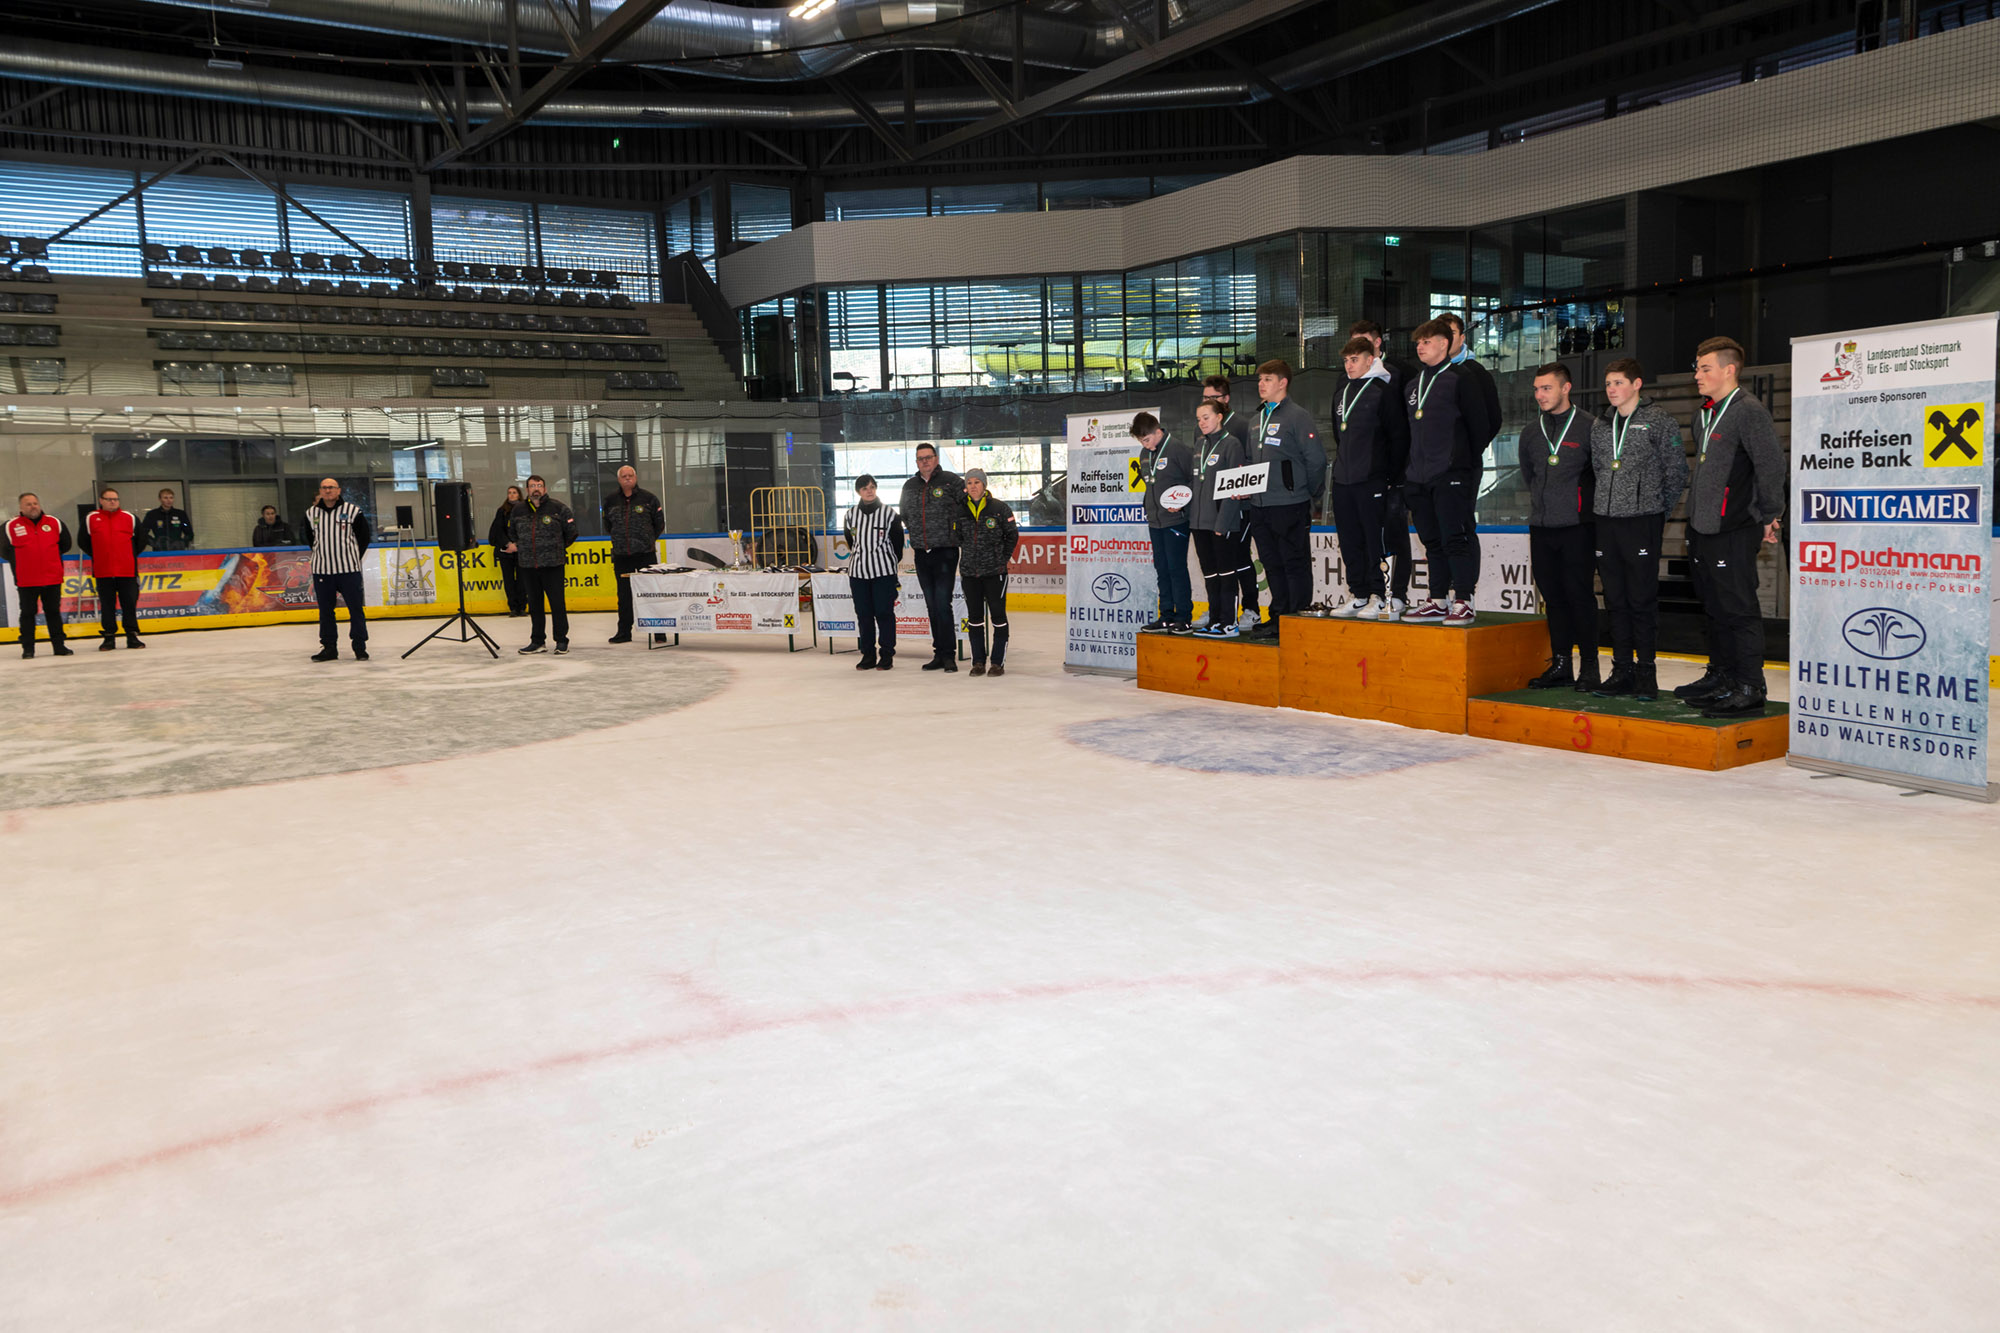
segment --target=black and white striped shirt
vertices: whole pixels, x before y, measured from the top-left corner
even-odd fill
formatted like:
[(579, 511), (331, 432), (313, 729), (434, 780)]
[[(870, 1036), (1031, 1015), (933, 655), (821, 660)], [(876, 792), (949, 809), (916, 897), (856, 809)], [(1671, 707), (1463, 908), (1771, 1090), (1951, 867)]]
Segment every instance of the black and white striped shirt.
[(879, 504), (871, 514), (858, 504), (849, 510), (846, 527), (850, 550), (848, 569), (851, 577), (864, 579), (894, 576), (897, 572), (897, 549), (901, 544), (900, 519), (894, 506)]
[(360, 573), (362, 554), (369, 535), (367, 522), (354, 502), (343, 502), (331, 510), (316, 502), (307, 509), (307, 520), (311, 530), (311, 572), (316, 575)]

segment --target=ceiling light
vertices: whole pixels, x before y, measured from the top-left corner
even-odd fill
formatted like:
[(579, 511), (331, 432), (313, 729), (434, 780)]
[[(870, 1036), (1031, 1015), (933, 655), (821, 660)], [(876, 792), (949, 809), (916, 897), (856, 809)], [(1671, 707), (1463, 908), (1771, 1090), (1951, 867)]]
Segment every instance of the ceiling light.
[(231, 71), (242, 71), (243, 63), (239, 60), (217, 57), (210, 57), (207, 62), (207, 67), (211, 69)]
[(331, 437), (322, 437), (322, 438), (297, 446), (292, 447), (288, 452), (298, 452), (329, 442)]
[(149, 446), (145, 452), (150, 455), (156, 452), (168, 442), (166, 438), (162, 437)]

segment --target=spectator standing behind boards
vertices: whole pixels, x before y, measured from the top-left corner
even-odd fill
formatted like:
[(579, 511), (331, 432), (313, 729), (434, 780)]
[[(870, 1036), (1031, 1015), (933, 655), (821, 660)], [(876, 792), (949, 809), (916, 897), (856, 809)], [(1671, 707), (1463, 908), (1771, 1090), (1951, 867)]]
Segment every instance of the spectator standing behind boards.
[(892, 670), (896, 643), (895, 607), (899, 589), (898, 567), (905, 544), (905, 530), (898, 510), (879, 501), (877, 480), (866, 473), (856, 480), (857, 505), (849, 509), (844, 527), (849, 550), (848, 570), (857, 620), (857, 634), (861, 655), (856, 670)]
[(13, 565), (20, 616), (20, 643), (24, 660), (35, 657), (37, 607), (42, 608), (54, 656), (70, 656), (73, 652), (66, 646), (61, 607), (62, 555), (71, 548), (71, 535), (59, 519), (42, 511), (37, 495), (24, 492), (19, 498), (19, 515), (0, 528), (0, 557)]
[[(1004, 658), (1009, 632), (1006, 609), (1007, 569), (1019, 543), (1018, 525), (1010, 506), (988, 492), (985, 471), (973, 468), (965, 476), (964, 520), (961, 526), (961, 556), (960, 577), (967, 603), (967, 624), (973, 662), (970, 676), (1004, 675)], [(1185, 572), (1186, 548), (1182, 543), (1182, 567)], [(989, 631), (991, 635), (989, 666)]]
[(1595, 479), (1595, 552), (1613, 639), (1613, 669), (1608, 679), (1591, 693), (1600, 697), (1629, 696), (1645, 702), (1657, 695), (1656, 651), (1659, 585), (1664, 525), (1687, 488), (1689, 471), (1679, 422), (1658, 405), (1642, 400), (1643, 372), (1637, 359), (1620, 358), (1605, 368), (1606, 397), (1613, 411), (1591, 428), (1592, 469)]
[(253, 531), (253, 546), (258, 547), (294, 545), (294, 539), (290, 528), (279, 515), (275, 506), (264, 506), (259, 521)]
[(305, 517), (315, 595), (318, 603), (321, 651), (310, 660), (320, 662), (337, 660), (336, 598), (345, 603), (349, 614), (350, 638), (355, 660), (368, 661), (361, 558), (372, 538), (371, 527), (357, 505), (344, 500), (342, 484), (331, 477), (320, 482), (318, 498)]
[(1188, 569), (1189, 525), (1195, 461), (1187, 447), (1176, 442), (1151, 413), (1141, 412), (1134, 417), (1129, 430), (1142, 446), (1137, 465), (1144, 486), (1143, 510), (1148, 526), (1158, 594), (1158, 615), (1142, 627), (1142, 632), (1189, 633), (1192, 628), (1192, 595)]
[(144, 648), (137, 624), (138, 593), (137, 556), (140, 540), (132, 514), (122, 509), (121, 498), (116, 488), (106, 487), (100, 491), (97, 509), (90, 514), (79, 540), (83, 551), (91, 556), (93, 577), (100, 610), (102, 639), (99, 651), (115, 650), (121, 609), (127, 647)]
[(184, 510), (175, 507), (175, 492), (170, 488), (164, 488), (158, 493), (159, 505), (145, 514), (138, 524), (141, 549), (149, 548), (156, 552), (170, 552), (191, 549), (194, 544), (194, 535), (189, 514)]
[(527, 610), (519, 570), (518, 558), (511, 544), (511, 515), (515, 507), (523, 503), (521, 488), (509, 485), (506, 490), (506, 499), (497, 510), (488, 535), (488, 543), (493, 549), (501, 577), (510, 617), (526, 616)]
[(657, 496), (637, 486), (638, 473), (628, 464), (617, 471), (617, 488), (604, 497), (602, 507), (603, 524), (610, 537), (617, 596), (618, 618), (616, 633), (608, 640), (613, 644), (630, 643), (635, 608), (629, 576), (658, 562), (658, 540), (665, 527), (663, 508)]
[(537, 474), (526, 478), (526, 500), (511, 512), (508, 551), (516, 555), (531, 618), (531, 642), (517, 651), (523, 655), (546, 652), (544, 601), (552, 618), (557, 656), (569, 652), (565, 578), (566, 551), (579, 537), (573, 513), (560, 501), (547, 494), (545, 480)]
[(898, 508), (915, 555), (916, 572), (927, 606), (932, 635), (933, 658), (920, 669), (956, 672), (956, 638), (952, 612), (953, 591), (959, 564), (960, 523), (964, 512), (965, 487), (961, 478), (939, 466), (936, 448), (926, 441), (916, 448), (917, 474), (904, 483)]

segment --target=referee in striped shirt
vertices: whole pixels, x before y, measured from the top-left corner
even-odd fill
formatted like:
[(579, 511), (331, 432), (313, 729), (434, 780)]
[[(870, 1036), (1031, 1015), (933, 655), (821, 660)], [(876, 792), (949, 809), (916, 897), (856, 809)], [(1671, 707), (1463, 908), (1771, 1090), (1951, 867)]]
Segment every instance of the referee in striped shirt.
[(372, 538), (372, 529), (357, 505), (344, 500), (342, 484), (331, 477), (321, 481), (316, 502), (306, 512), (305, 535), (311, 547), (310, 565), (320, 618), (321, 651), (311, 659), (314, 663), (337, 660), (336, 598), (345, 602), (349, 615), (351, 641), (355, 660), (368, 661), (361, 558)]
[(879, 501), (875, 477), (864, 474), (855, 481), (858, 504), (849, 510), (845, 526), (849, 552), (848, 570), (855, 608), (861, 657), (856, 670), (892, 670), (896, 643), (895, 607), (899, 590), (898, 565), (905, 546), (904, 526), (896, 509)]

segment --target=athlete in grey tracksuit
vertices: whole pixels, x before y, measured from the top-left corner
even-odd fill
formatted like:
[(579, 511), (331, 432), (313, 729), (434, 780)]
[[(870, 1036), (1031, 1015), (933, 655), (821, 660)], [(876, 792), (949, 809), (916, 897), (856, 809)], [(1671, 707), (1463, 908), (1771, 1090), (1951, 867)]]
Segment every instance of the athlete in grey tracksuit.
[[(1659, 582), (1665, 521), (1679, 503), (1687, 485), (1688, 467), (1679, 421), (1657, 405), (1640, 398), (1629, 404), (1629, 411), (1615, 409), (1591, 428), (1592, 469), (1595, 477), (1596, 554), (1613, 641), (1613, 671), (1596, 693), (1651, 698), (1657, 693), (1656, 660)], [(1636, 362), (1614, 362), (1608, 375), (1623, 363), (1637, 370)], [(1635, 386), (1641, 381), (1635, 372), (1630, 379)]]
[(1229, 499), (1218, 500), (1215, 495), (1215, 473), (1244, 465), (1247, 455), (1240, 436), (1228, 429), (1222, 407), (1206, 404), (1197, 411), (1197, 422), (1210, 422), (1214, 428), (1199, 435), (1192, 451), (1194, 499), (1189, 508), (1190, 534), (1203, 575), (1209, 609), (1207, 630), (1220, 633), (1237, 628), (1237, 593), (1248, 570), (1251, 598), (1245, 608), (1255, 611), (1255, 580), (1241, 501)]

